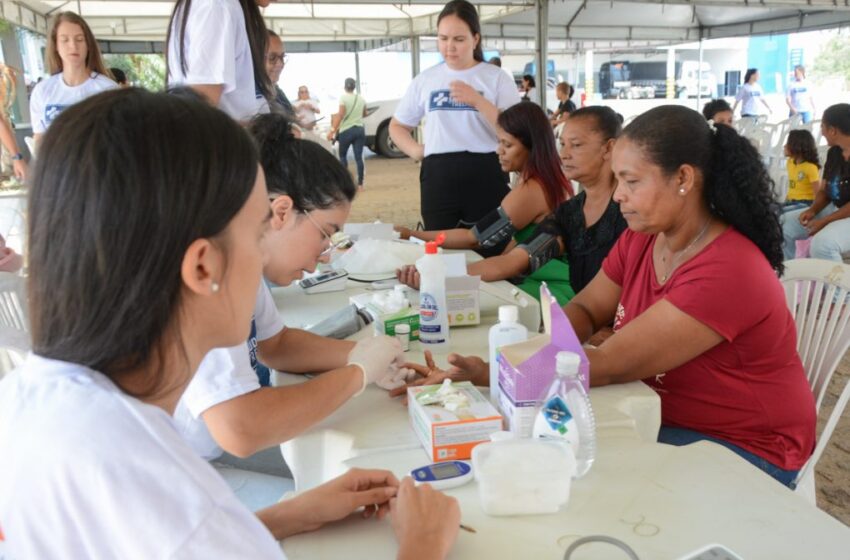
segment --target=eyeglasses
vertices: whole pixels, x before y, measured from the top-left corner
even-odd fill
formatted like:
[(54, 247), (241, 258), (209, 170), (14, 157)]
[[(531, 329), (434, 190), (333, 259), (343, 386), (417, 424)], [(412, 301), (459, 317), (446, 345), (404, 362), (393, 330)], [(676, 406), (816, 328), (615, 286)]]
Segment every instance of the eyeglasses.
[(285, 53), (281, 54), (272, 53), (266, 56), (266, 60), (271, 64), (282, 63), (286, 63), (289, 57)]
[(329, 235), (321, 225), (312, 217), (310, 212), (302, 212), (307, 218), (321, 233), (328, 245), (320, 254), (320, 258), (329, 254), (336, 249), (340, 248), (349, 242), (349, 238), (344, 232), (336, 232), (332, 235)]

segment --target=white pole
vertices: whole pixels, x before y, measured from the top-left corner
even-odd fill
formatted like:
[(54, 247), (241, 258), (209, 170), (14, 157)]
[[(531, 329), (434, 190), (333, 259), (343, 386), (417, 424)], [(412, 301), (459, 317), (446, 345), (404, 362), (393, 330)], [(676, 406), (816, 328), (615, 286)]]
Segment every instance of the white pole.
[(675, 48), (669, 48), (667, 52), (666, 82), (667, 87), (666, 96), (667, 99), (673, 99), (675, 96)]
[(594, 93), (594, 78), (593, 55), (593, 50), (587, 50), (585, 56), (585, 105), (591, 105)]
[[(696, 110), (699, 111), (701, 107), (702, 102), (701, 101), (702, 78), (703, 74), (703, 39), (700, 32), (699, 49), (698, 78), (697, 83), (698, 87), (696, 99), (697, 99), (697, 103)], [(710, 99), (714, 97), (713, 93), (709, 97)], [(712, 84), (712, 87), (716, 88), (716, 84)]]

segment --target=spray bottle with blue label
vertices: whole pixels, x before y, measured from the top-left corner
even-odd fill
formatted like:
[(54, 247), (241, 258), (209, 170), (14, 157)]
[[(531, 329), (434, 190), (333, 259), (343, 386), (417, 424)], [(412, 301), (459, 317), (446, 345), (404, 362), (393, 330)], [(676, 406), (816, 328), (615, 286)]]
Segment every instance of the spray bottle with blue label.
[(438, 246), (442, 244), (445, 239), (445, 234), (441, 233), (436, 240), (426, 243), (425, 255), (416, 261), (416, 267), (420, 275), (420, 326), (419, 339), (424, 348), (437, 353), (447, 352), (449, 348), (449, 334), (448, 313), (446, 301), (446, 266), (438, 251)]

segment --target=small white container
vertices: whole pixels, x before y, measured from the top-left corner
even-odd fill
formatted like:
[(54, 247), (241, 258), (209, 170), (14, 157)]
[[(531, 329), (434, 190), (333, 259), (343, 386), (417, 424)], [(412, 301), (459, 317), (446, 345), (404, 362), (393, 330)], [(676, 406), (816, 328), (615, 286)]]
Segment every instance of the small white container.
[(478, 445), (474, 448), (472, 454), (473, 469), (478, 486), (480, 502), (485, 513), (495, 516), (511, 515), (552, 514), (558, 512), (569, 500), (571, 481), (576, 469), (576, 462), (573, 450), (567, 442), (524, 439), (507, 439)]
[(399, 323), (394, 326), (394, 334), (401, 344), (402, 350), (405, 352), (409, 351), (410, 343), (410, 334), (411, 332), (410, 325), (405, 323)]

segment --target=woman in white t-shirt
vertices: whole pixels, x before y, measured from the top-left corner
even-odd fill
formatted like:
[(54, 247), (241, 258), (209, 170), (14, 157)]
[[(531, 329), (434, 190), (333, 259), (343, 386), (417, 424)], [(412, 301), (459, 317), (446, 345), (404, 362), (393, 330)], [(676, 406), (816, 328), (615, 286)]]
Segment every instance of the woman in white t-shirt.
[(72, 12), (62, 12), (54, 17), (49, 36), (46, 57), (51, 76), (37, 84), (32, 93), (30, 100), (31, 121), (36, 144), (55, 118), (67, 107), (102, 91), (118, 87), (116, 83), (108, 77), (98, 44), (86, 22), (78, 15)]
[(744, 83), (737, 93), (735, 103), (732, 109), (733, 115), (740, 102), (742, 104), (741, 117), (757, 117), (761, 115), (760, 102), (766, 108), (769, 114), (772, 114), (772, 110), (765, 99), (763, 90), (758, 83), (759, 77), (758, 69), (754, 68), (749, 68), (745, 74)]
[(30, 191), (29, 301), (33, 352), (21, 367), (0, 381), (0, 456), (14, 459), (0, 462), (0, 528), (7, 556), (15, 558), (283, 558), (277, 539), (318, 528), (365, 506), (365, 516), (391, 513), (402, 555), (425, 542), (445, 556), (458, 530), (459, 510), (454, 499), (398, 481), (387, 471), (353, 470), (326, 484), (253, 514), (238, 502), (223, 480), (183, 442), (169, 417), (202, 358), (212, 348), (232, 345), (246, 338), (264, 259), (263, 241), (270, 219), (269, 201), (255, 147), (246, 132), (224, 114), (196, 101), (132, 88), (103, 93), (75, 105), (59, 116), (44, 138), (43, 149), (50, 157), (38, 158)]
[[(254, 309), (250, 339), (230, 348), (217, 348), (207, 355), (178, 405), (174, 418), (179, 431), (204, 459), (215, 459), (224, 451), (244, 457), (287, 441), (326, 417), (364, 389), (366, 383), (392, 376), (406, 360), (397, 339), (385, 336), (366, 338), (359, 342), (330, 339), (300, 329), (284, 327), (268, 286), (261, 282)], [(286, 116), (278, 114), (264, 114), (255, 118), (249, 128), (258, 144), (273, 216), (265, 240), (268, 259), (263, 269), (264, 277), (276, 285), (288, 285), (302, 277), (304, 271), (315, 272), (318, 263), (326, 261), (335, 244), (331, 240), (347, 220), (356, 191), (351, 176), (333, 155), (315, 142), (294, 138)], [(300, 384), (270, 387), (268, 368), (294, 373), (322, 373), (315, 378)]]
[(801, 65), (797, 65), (794, 69), (794, 80), (789, 84), (786, 102), (789, 108), (789, 117), (800, 114), (804, 124), (810, 123), (814, 115), (815, 109), (811, 88), (806, 79), (806, 74), (805, 67)]
[(269, 111), (268, 99), (274, 99), (274, 88), (265, 68), (266, 44), (268, 40), (268, 32), (259, 8), (268, 6), (271, 0), (177, 0), (171, 17), (167, 39), (167, 82), (169, 86), (186, 85), (200, 93), (212, 104), (223, 110), (236, 120), (244, 122), (257, 114)]
[[(509, 190), (507, 175), (502, 172), (496, 153), (497, 144), (496, 123), (499, 112), (521, 100), (512, 79), (498, 67), (484, 62), (481, 44), (480, 23), (474, 6), (465, 0), (453, 0), (446, 5), (438, 17), (438, 47), (445, 62), (423, 72), (414, 79), (398, 106), (390, 125), (390, 133), (395, 144), (411, 158), (422, 161), (420, 176), (421, 213), (426, 230), (449, 229), (475, 223), (498, 206)], [(410, 134), (425, 119), (424, 146), (416, 142)], [(498, 254), (504, 247), (492, 249), (492, 254)]]

